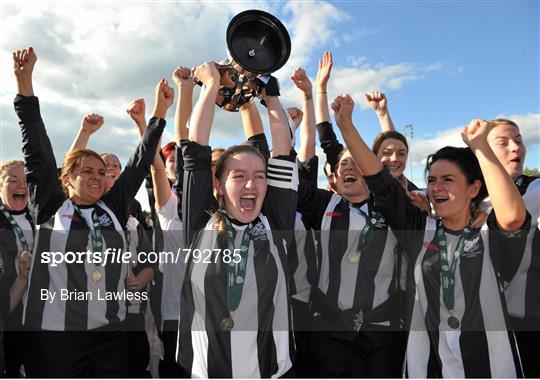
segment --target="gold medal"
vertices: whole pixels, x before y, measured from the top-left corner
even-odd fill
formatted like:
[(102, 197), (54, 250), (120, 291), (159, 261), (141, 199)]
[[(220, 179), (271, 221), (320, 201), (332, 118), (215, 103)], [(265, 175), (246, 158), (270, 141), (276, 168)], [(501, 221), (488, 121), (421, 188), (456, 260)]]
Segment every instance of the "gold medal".
[(352, 251), (354, 252), (350, 252), (348, 256), (348, 259), (350, 263), (357, 263), (359, 261), (360, 257), (360, 252), (356, 251)]
[(460, 323), (458, 319), (452, 315), (448, 318), (447, 322), (449, 327), (453, 329), (457, 329), (460, 327)]
[(230, 332), (234, 327), (234, 321), (230, 315), (227, 316), (221, 319), (220, 323), (221, 327), (224, 332)]
[(103, 277), (102, 273), (98, 270), (97, 269), (92, 273), (91, 278), (94, 283), (95, 283), (99, 282)]

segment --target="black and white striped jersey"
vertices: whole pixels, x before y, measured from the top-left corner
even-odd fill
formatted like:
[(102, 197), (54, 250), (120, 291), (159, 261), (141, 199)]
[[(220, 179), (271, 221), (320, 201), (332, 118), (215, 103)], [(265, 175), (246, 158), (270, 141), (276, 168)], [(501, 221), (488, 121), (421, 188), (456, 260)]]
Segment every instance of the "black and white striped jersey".
[[(41, 117), (37, 97), (27, 97), (18, 95), (15, 99), (15, 109), (19, 117), (23, 140), (23, 150), (30, 193), (30, 210), (35, 217), (38, 225), (33, 252), (33, 258), (24, 313), (24, 325), (31, 329), (62, 331), (88, 330), (122, 322), (126, 313), (126, 298), (101, 299), (108, 291), (112, 294), (125, 293), (125, 281), (128, 264), (118, 259), (103, 266), (86, 260), (62, 260), (54, 266), (50, 255), (47, 261), (47, 252), (93, 252), (89, 228), (93, 228), (91, 213), (95, 211), (103, 237), (103, 250), (126, 250), (126, 240), (124, 230), (128, 217), (129, 203), (142, 183), (153, 159), (157, 144), (165, 125), (165, 120), (152, 118), (137, 149), (113, 187), (94, 205), (80, 207), (80, 213), (74, 209), (73, 203), (64, 194), (57, 174), (54, 154)], [(96, 271), (100, 272), (99, 276), (95, 275)]]
[[(1, 212), (0, 214), (0, 251), (4, 257), (3, 262), (3, 271), (7, 277), (8, 274), (18, 276), (18, 270), (19, 258), (23, 251), (23, 246), (18, 235), (11, 224)], [(19, 226), (23, 234), (28, 247), (32, 249), (35, 231), (35, 226), (28, 209), (26, 208), (21, 211), (8, 211), (13, 219)], [(5, 320), (5, 330), (19, 330), (22, 325), (22, 312), (23, 306), (21, 301), (13, 312)], [(6, 300), (9, 300), (9, 292)], [(13, 281), (14, 277), (10, 279)]]
[[(169, 320), (178, 320), (180, 312), (180, 302), (181, 290), (184, 278), (186, 263), (183, 239), (183, 233), (182, 222), (179, 215), (178, 209), (180, 206), (181, 200), (171, 191), (170, 197), (166, 204), (159, 210), (156, 206), (156, 211), (163, 234), (163, 252), (171, 252), (174, 254), (169, 257), (174, 257), (178, 260), (163, 259), (159, 265), (159, 270), (162, 274), (161, 297), (161, 317), (162, 321)], [(180, 256), (177, 252), (181, 252)]]
[(512, 279), (504, 284), (505, 290), (504, 292), (509, 313), (512, 317), (526, 320), (525, 325), (521, 326), (520, 321), (513, 320), (513, 328), (518, 330), (522, 329), (527, 330), (536, 330), (540, 329), (540, 232), (539, 228), (540, 210), (540, 178), (527, 176), (522, 175), (518, 178), (516, 182), (531, 218), (531, 224), (527, 236), (525, 251), (523, 257), (515, 274)]
[[(254, 222), (248, 251), (245, 277), (240, 303), (232, 315), (234, 326), (231, 330), (223, 328), (222, 321), (229, 313), (227, 298), (227, 266), (222, 258), (214, 253), (208, 262), (189, 260), (182, 293), (177, 361), (187, 373), (196, 378), (221, 377), (280, 377), (291, 368), (294, 351), (294, 339), (292, 335), (291, 314), (287, 281), (287, 237), (294, 226), (296, 203), (297, 174), (294, 159), (290, 157), (279, 157), (268, 160), (268, 188), (262, 211)], [(210, 147), (190, 142), (184, 145), (184, 196), (183, 211), (187, 240), (192, 242), (190, 249), (227, 249), (224, 236), (216, 228), (217, 218), (205, 212), (213, 199), (210, 165)], [(232, 227), (235, 231), (234, 246), (238, 247), (246, 225), (236, 224), (233, 220)]]
[[(346, 311), (362, 309), (366, 313), (373, 312), (373, 318), (369, 323), (400, 329), (397, 288), (399, 278), (396, 263), (397, 254), (396, 249), (397, 239), (377, 211), (371, 199), (366, 200), (360, 204), (351, 204), (339, 195), (301, 183), (299, 194), (299, 209), (303, 214), (308, 226), (318, 231), (316, 244), (317, 248), (318, 277), (317, 282), (318, 294), (323, 297), (325, 304), (333, 305), (342, 311)], [(357, 249), (361, 233), (369, 221), (374, 227), (373, 240), (369, 247), (359, 253), (358, 257), (352, 256)], [(318, 306), (321, 297), (314, 297), (312, 307), (318, 314), (323, 312)], [(371, 219), (367, 222), (364, 214)]]
[[(456, 268), (454, 287), (454, 308), (451, 314), (445, 305), (442, 292), (440, 247), (437, 231), (440, 222), (431, 218), (411, 204), (400, 184), (385, 169), (379, 174), (365, 178), (382, 213), (393, 228), (407, 254), (409, 263), (407, 294), (407, 318), (410, 331), (407, 346), (407, 371), (409, 377), (446, 377), (459, 378), (482, 377), (516, 377), (520, 372), (517, 366), (515, 344), (507, 330), (504, 303), (500, 287), (502, 279), (513, 275), (513, 269), (521, 259), (523, 252), (524, 233), (504, 234), (497, 229), (494, 213), (478, 233), (466, 240)], [(461, 231), (455, 232), (444, 230), (451, 260)], [(450, 316), (456, 317), (460, 324), (451, 327)]]
[[(135, 276), (141, 271), (146, 268), (152, 268), (155, 272), (157, 269), (157, 263), (152, 263), (147, 260), (147, 253), (152, 251), (152, 244), (146, 231), (136, 218), (130, 215), (126, 226), (127, 234), (129, 234), (128, 241), (129, 244), (128, 249), (132, 253), (134, 258), (129, 265), (128, 273)], [(147, 302), (149, 284), (148, 286), (138, 292), (139, 296), (127, 301), (127, 313), (132, 314), (145, 314), (147, 307), (148, 300)]]

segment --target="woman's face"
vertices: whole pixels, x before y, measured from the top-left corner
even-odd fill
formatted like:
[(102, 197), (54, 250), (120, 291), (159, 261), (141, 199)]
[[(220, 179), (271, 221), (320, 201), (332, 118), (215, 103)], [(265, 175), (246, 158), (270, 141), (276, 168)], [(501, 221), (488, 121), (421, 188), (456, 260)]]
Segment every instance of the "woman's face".
[(229, 216), (243, 223), (248, 223), (253, 221), (260, 213), (267, 189), (266, 166), (262, 159), (255, 154), (249, 153), (242, 153), (229, 157), (225, 163), (226, 166), (221, 178), (217, 179), (216, 187), (219, 195), (223, 197), (226, 212)]
[(365, 199), (365, 194), (369, 194), (369, 191), (360, 170), (353, 159), (350, 152), (346, 151), (342, 156), (338, 164), (335, 176), (335, 180), (337, 193), (343, 196), (348, 200), (353, 203), (357, 202), (357, 198)]
[(403, 173), (406, 167), (407, 157), (407, 148), (403, 142), (397, 139), (389, 138), (382, 142), (377, 153), (377, 157), (380, 159), (381, 163), (387, 167), (391, 175), (395, 178), (400, 177)]
[(493, 128), (488, 135), (488, 143), (503, 166), (509, 175), (515, 180), (522, 174), (526, 151), (519, 129), (512, 125), (506, 124), (502, 124)]
[(106, 173), (106, 191), (110, 190), (120, 175), (121, 174), (120, 163), (118, 159), (115, 155), (109, 154), (102, 154), (101, 156), (105, 163)]
[(102, 161), (101, 161), (95, 157), (87, 156), (82, 159), (80, 167), (76, 169), (68, 176), (64, 176), (63, 180), (69, 191), (70, 199), (75, 203), (81, 205), (87, 205), (96, 203), (102, 197), (106, 190), (107, 183), (106, 178), (106, 168)]
[(441, 159), (432, 164), (427, 181), (427, 189), (429, 200), (433, 204), (436, 215), (442, 218), (450, 218), (469, 213), (471, 200), (479, 193), (481, 182), (477, 179), (473, 184), (469, 184), (464, 174), (456, 164), (447, 160)]
[(170, 181), (174, 182), (176, 181), (175, 166), (176, 159), (176, 155), (175, 151), (173, 151), (166, 157), (165, 164), (166, 170), (166, 174)]
[(7, 209), (13, 211), (22, 211), (26, 206), (28, 198), (28, 188), (26, 180), (26, 175), (24, 171), (24, 165), (19, 164), (14, 166), (13, 166), (6, 171), (3, 176), (3, 179), (0, 196), (1, 195), (2, 202)]

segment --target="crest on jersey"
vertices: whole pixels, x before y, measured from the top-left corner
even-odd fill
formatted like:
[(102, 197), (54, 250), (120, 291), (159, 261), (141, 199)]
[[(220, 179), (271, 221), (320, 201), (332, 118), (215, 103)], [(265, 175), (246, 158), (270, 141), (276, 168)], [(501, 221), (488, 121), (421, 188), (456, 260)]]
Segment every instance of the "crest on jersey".
[(267, 240), (267, 236), (266, 229), (261, 221), (260, 221), (252, 228), (251, 232), (251, 236), (254, 241), (265, 240)]
[(480, 247), (479, 244), (479, 240), (480, 238), (477, 234), (477, 236), (470, 240), (466, 239), (464, 241), (464, 252), (473, 252), (478, 251)]
[(103, 214), (98, 217), (98, 220), (100, 224), (100, 225), (105, 227), (109, 226), (113, 223), (108, 214)]

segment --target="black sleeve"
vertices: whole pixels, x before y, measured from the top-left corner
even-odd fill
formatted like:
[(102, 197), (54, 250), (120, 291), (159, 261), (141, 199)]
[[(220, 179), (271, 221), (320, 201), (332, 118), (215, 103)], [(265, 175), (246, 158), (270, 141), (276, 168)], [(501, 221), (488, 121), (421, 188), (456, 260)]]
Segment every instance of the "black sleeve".
[(16, 277), (16, 271), (15, 264), (14, 260), (9, 253), (4, 252), (0, 251), (0, 312), (4, 317), (4, 321), (5, 321), (10, 312), (10, 295), (9, 291)]
[(129, 204), (136, 194), (149, 172), (150, 166), (152, 162), (162, 133), (166, 125), (166, 121), (152, 116), (139, 144), (127, 163), (125, 168), (111, 189), (104, 195), (102, 199), (115, 213), (119, 221), (122, 225), (126, 225), (128, 217), (128, 210)]
[(268, 160), (267, 175), (268, 187), (266, 196), (263, 205), (263, 214), (271, 220), (274, 228), (286, 231), (294, 231), (297, 200), (298, 178), (298, 173), (294, 153), (287, 156), (272, 157)]
[(301, 180), (299, 184), (298, 193), (298, 200), (297, 209), (302, 215), (303, 220), (307, 228), (315, 229), (316, 230), (320, 229), (324, 213), (332, 196), (332, 192), (322, 189), (317, 188), (317, 185), (311, 181)]
[(304, 162), (297, 160), (300, 181), (307, 181), (313, 183), (317, 188), (318, 182), (318, 158), (315, 154), (313, 157), (308, 160)]
[(333, 130), (332, 125), (330, 122), (317, 123), (316, 128), (318, 133), (320, 144), (326, 156), (326, 160), (331, 166), (332, 173), (333, 173), (338, 162), (338, 157), (344, 147), (338, 140), (336, 135)]
[(245, 143), (249, 145), (258, 149), (261, 154), (265, 157), (265, 158), (267, 162), (270, 157), (270, 152), (268, 142), (265, 133), (261, 133), (253, 136), (250, 136)]
[(530, 232), (531, 220), (531, 215), (527, 212), (525, 221), (523, 225), (519, 230), (512, 232), (506, 232), (501, 230), (497, 225), (495, 212), (492, 210), (488, 218), (490, 252), (494, 268), (501, 276), (504, 281), (510, 282), (516, 273), (523, 258), (527, 241), (527, 237), (529, 233), (534, 233), (534, 230)]
[(182, 144), (184, 167), (183, 194), (182, 203), (184, 235), (184, 240), (186, 247), (190, 246), (194, 237), (206, 224), (210, 217), (210, 213), (215, 210), (215, 199), (213, 195), (213, 190), (211, 174), (211, 150), (210, 146), (204, 146), (192, 141), (188, 141)]
[[(148, 235), (143, 226), (139, 223), (136, 231), (138, 238), (137, 253), (143, 252), (147, 253), (153, 251), (152, 243)], [(137, 265), (133, 269), (133, 273), (136, 275), (142, 270), (146, 268), (151, 268), (156, 272), (158, 268), (158, 262), (151, 263), (147, 260), (146, 262), (142, 263), (138, 261)]]
[[(172, 187), (172, 189), (176, 195), (178, 200), (178, 213), (180, 220), (183, 220), (181, 204), (182, 204), (183, 185), (184, 179), (184, 162), (183, 157), (182, 150), (181, 146), (176, 145), (175, 152), (175, 174), (176, 180)], [(182, 140), (181, 144), (188, 141), (189, 140)]]
[[(374, 195), (376, 209), (382, 214), (397, 236), (399, 241), (408, 246), (416, 247), (422, 240), (427, 221), (427, 213), (422, 211), (413, 205), (399, 182), (390, 175), (386, 167), (382, 171), (374, 175), (364, 177), (369, 189)], [(408, 252), (416, 254), (415, 250), (407, 250)]]
[(38, 97), (17, 95), (14, 102), (15, 110), (19, 118), (19, 123), (22, 134), (22, 151), (24, 156), (25, 168), (29, 190), (29, 208), (38, 225), (43, 223), (51, 218), (66, 198), (63, 191), (57, 172), (57, 167), (51, 143), (48, 137), (40, 112)]

